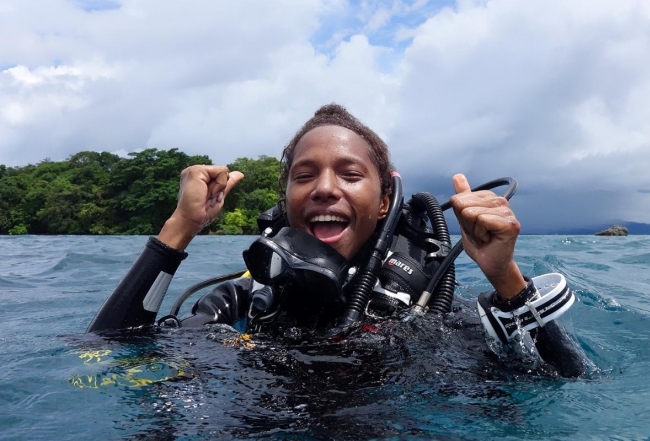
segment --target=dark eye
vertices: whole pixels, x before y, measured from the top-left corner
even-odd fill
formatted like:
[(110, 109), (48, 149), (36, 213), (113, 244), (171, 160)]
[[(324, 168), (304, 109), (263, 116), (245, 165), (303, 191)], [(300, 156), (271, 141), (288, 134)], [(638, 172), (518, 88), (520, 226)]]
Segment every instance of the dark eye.
[(298, 173), (297, 173), (293, 176), (293, 180), (299, 182), (303, 182), (307, 181), (313, 177), (314, 176), (310, 173), (302, 172)]
[(349, 181), (357, 181), (363, 178), (363, 174), (357, 171), (345, 171), (342, 175), (344, 179), (345, 179)]

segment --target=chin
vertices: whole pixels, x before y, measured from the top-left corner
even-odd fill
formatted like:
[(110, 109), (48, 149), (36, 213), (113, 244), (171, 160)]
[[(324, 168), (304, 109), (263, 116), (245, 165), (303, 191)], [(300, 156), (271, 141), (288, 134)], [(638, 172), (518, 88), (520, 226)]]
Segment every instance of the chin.
[(348, 248), (342, 249), (334, 248), (348, 261), (352, 260), (359, 252), (360, 251), (362, 247), (360, 247), (353, 249)]
[(343, 247), (338, 247), (334, 245), (331, 245), (332, 247), (333, 248), (347, 260), (350, 260), (350, 257), (354, 254), (347, 250)]

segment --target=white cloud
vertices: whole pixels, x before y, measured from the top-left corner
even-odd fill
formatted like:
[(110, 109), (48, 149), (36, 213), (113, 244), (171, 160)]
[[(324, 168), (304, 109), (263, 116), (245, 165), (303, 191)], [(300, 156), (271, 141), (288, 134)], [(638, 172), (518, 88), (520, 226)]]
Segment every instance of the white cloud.
[(10, 126), (19, 126), (44, 118), (48, 118), (50, 114), (66, 111), (73, 111), (87, 107), (90, 102), (88, 83), (115, 78), (117, 71), (100, 63), (92, 63), (83, 65), (69, 66), (42, 66), (32, 70), (25, 66), (19, 65), (0, 72), (0, 114)]
[(405, 119), (396, 125), (400, 131), (393, 138), (405, 137), (409, 133), (421, 133), (403, 152), (405, 166), (414, 166), (433, 153), (445, 164), (454, 164), (460, 169), (484, 178), (495, 171), (515, 175), (519, 173), (532, 174), (531, 183), (556, 186), (633, 188), (647, 181), (643, 171), (650, 160), (650, 128), (647, 117), (650, 107), (646, 98), (650, 80), (650, 63), (644, 54), (650, 53), (650, 10), (646, 3), (636, 2), (573, 1), (518, 2), (497, 0), (485, 3), (464, 2), (457, 10), (446, 9), (420, 26), (405, 56), (400, 115)]
[(44, 158), (61, 159), (81, 150), (133, 151), (147, 147), (177, 147), (190, 154), (208, 154), (216, 162), (229, 162), (240, 156), (275, 155), (319, 105), (339, 101), (386, 138), (404, 178), (440, 180), (461, 170), (476, 183), (504, 175), (516, 176), (524, 188), (542, 191), (611, 191), (620, 193), (616, 210), (650, 221), (647, 193), (636, 192), (650, 189), (647, 171), (650, 162), (650, 2), (628, 0), (460, 1), (447, 7), (438, 2), (394, 0), (378, 2), (279, 1), (251, 0), (238, 2), (125, 0), (112, 9), (84, 11), (85, 2), (5, 0), (0, 7), (0, 40), (12, 43), (0, 45), (0, 164), (17, 165), (37, 162)]

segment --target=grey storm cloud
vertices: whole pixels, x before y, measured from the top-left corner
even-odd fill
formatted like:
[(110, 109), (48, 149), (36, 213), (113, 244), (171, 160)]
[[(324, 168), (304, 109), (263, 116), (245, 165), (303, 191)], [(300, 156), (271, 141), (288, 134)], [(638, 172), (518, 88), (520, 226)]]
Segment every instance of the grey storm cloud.
[(279, 155), (284, 144), (318, 106), (339, 101), (386, 139), (408, 189), (433, 191), (442, 198), (449, 196), (451, 175), (462, 171), (474, 185), (501, 176), (517, 177), (521, 189), (512, 203), (524, 225), (563, 225), (619, 219), (650, 223), (650, 176), (650, 60), (650, 4), (644, 1), (556, 0), (525, 2), (510, 0), (440, 2), (412, 1), (349, 2), (345, 1), (250, 1), (232, 2), (148, 0), (92, 2), (59, 0), (37, 1), (4, 0), (0, 10), (0, 104), (0, 163), (15, 167), (47, 159), (60, 160), (82, 150), (129, 152), (149, 147), (178, 148), (190, 154), (208, 154), (215, 163), (228, 163), (241, 156)]

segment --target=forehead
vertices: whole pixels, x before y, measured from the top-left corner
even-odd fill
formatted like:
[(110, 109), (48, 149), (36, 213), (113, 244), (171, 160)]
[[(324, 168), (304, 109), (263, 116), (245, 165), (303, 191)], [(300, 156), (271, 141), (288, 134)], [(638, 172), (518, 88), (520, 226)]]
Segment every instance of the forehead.
[(353, 158), (370, 166), (372, 163), (370, 156), (370, 146), (363, 138), (353, 131), (343, 127), (334, 125), (325, 125), (314, 128), (301, 137), (299, 141), (296, 145), (294, 156), (294, 164), (309, 157), (318, 156), (325, 156), (330, 159), (345, 157)]

